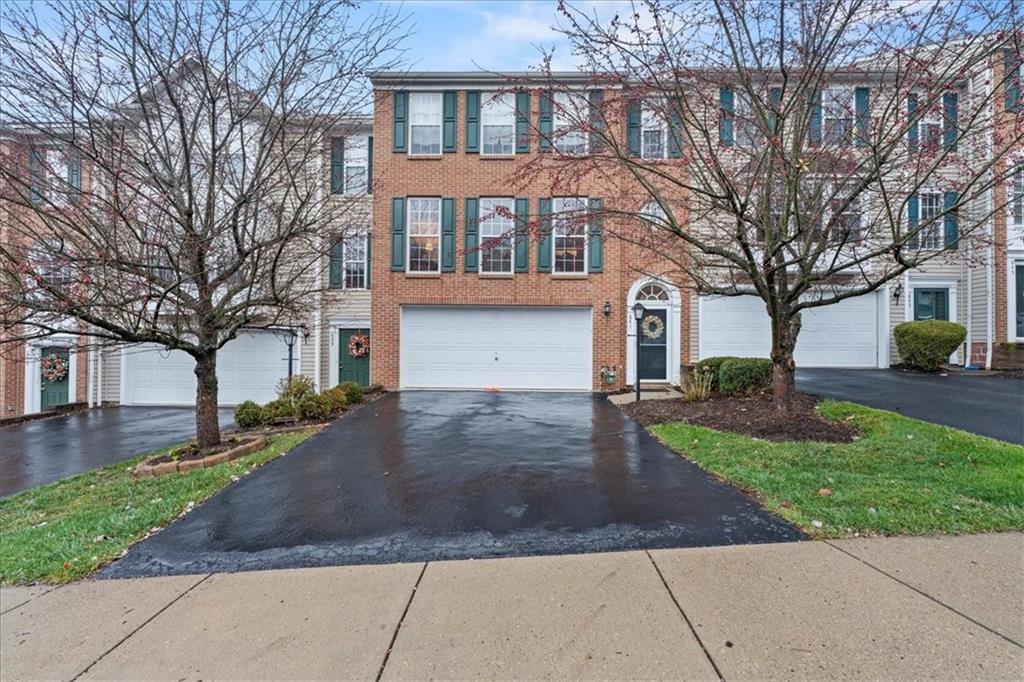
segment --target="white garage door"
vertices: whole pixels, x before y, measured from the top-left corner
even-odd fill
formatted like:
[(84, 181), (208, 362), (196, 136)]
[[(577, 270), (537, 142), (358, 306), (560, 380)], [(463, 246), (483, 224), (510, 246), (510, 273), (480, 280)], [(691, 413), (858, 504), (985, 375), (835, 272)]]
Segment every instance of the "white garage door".
[(592, 334), (591, 309), (579, 307), (481, 307), (403, 306), (401, 310), (400, 355), (400, 383), (403, 388), (470, 388), (592, 390)]
[[(811, 367), (877, 367), (879, 362), (878, 295), (870, 294), (845, 300), (829, 306), (804, 310), (802, 317), (802, 327), (798, 338), (795, 359), (798, 366)], [(717, 356), (769, 357), (771, 345), (770, 322), (762, 300), (752, 296), (736, 297), (702, 297), (699, 316), (699, 353), (701, 358)]]
[[(287, 375), (288, 350), (282, 336), (269, 332), (252, 332), (242, 334), (228, 343), (217, 353), (217, 370), (220, 405), (236, 405), (246, 400), (265, 402), (275, 399), (277, 382)], [(170, 351), (146, 344), (126, 349), (122, 369), (124, 373), (124, 404), (153, 405), (194, 405), (196, 385), (193, 358), (182, 351)]]

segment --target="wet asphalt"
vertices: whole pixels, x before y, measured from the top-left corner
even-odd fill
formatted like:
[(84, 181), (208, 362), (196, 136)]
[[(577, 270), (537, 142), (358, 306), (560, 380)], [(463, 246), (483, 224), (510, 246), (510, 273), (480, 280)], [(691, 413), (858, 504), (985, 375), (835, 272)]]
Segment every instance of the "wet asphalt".
[[(124, 460), (149, 451), (187, 440), (195, 435), (195, 413), (190, 407), (130, 407), (126, 406), (87, 410), (8, 426), (0, 428), (0, 496), (6, 496), (20, 491)], [(222, 409), (220, 413), (221, 427), (227, 427), (233, 423), (232, 409)]]
[(721, 482), (666, 448), (605, 399), (587, 394), (446, 392), (406, 392), (387, 396), (348, 415), (281, 458), (243, 478), (161, 532), (139, 544), (101, 573), (106, 578), (334, 565), (382, 563), (789, 541), (804, 538), (799, 530), (761, 508), (752, 498)]
[(798, 390), (819, 396), (855, 402), (877, 408), (895, 411), (907, 416), (1014, 443), (1024, 444), (1024, 380), (1013, 376), (932, 375), (892, 370), (873, 370), (811, 369), (797, 369), (796, 382)]

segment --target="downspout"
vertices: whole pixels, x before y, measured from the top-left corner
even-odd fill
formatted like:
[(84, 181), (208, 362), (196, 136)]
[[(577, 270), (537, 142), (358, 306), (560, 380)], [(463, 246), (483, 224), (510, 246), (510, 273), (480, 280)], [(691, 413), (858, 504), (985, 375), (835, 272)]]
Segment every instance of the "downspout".
[(87, 406), (91, 409), (94, 405), (95, 379), (94, 375), (95, 371), (95, 350), (90, 346), (87, 355), (87, 388), (86, 392), (87, 396)]
[[(324, 273), (322, 269), (323, 247), (323, 225), (317, 234), (317, 241), (318, 257), (316, 273), (315, 307), (314, 320), (314, 341), (313, 345), (314, 359), (314, 382), (316, 391), (320, 392), (322, 387), (321, 374), (322, 327), (323, 321), (323, 313), (322, 309), (323, 293), (322, 295)], [(318, 198), (322, 213), (324, 197), (324, 150), (321, 142), (321, 151), (318, 155), (317, 168)]]
[(98, 359), (97, 360), (97, 367), (96, 371), (97, 375), (97, 406), (102, 408), (103, 374), (103, 347), (101, 346), (97, 352)]
[[(963, 364), (965, 369), (973, 369), (973, 295), (973, 268), (971, 267), (973, 251), (973, 240), (968, 240), (966, 246), (966, 258), (962, 265), (966, 268), (966, 287), (967, 291), (966, 300), (966, 351)], [(973, 79), (967, 78), (968, 101), (973, 101)]]
[[(986, 191), (986, 233), (987, 237), (986, 280), (986, 344), (985, 369), (989, 371), (992, 367), (993, 341), (995, 324), (994, 319), (994, 226), (993, 206), (994, 202), (994, 185), (990, 183), (989, 187)], [(993, 79), (994, 75), (991, 62), (986, 70), (986, 98), (994, 109), (992, 115), (994, 119), (997, 115), (995, 109), (996, 105), (992, 97)], [(986, 149), (986, 162), (990, 161), (995, 141), (995, 125), (999, 122), (993, 120), (993, 127), (990, 137), (989, 145)]]

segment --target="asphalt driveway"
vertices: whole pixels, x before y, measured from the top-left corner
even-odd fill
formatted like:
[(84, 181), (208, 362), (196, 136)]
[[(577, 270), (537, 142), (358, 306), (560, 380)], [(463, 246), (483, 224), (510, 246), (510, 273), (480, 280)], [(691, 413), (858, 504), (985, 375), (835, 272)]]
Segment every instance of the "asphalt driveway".
[[(194, 411), (190, 408), (158, 407), (107, 407), (13, 425), (0, 428), (0, 497), (130, 458), (148, 451), (186, 440), (195, 434)], [(222, 427), (231, 425), (233, 419), (231, 409), (223, 409), (220, 414)]]
[(901, 413), (907, 416), (1010, 442), (1024, 444), (1024, 380), (1012, 377), (955, 375), (939, 376), (888, 370), (797, 369), (796, 386), (800, 391), (825, 397), (849, 401)]
[(389, 395), (341, 419), (288, 454), (245, 477), (157, 535), (142, 542), (103, 572), (105, 578), (330, 565), (378, 563), (751, 543), (802, 539), (801, 531), (763, 510), (753, 499), (723, 483), (667, 449), (605, 399), (585, 394), (446, 392), (408, 392)]

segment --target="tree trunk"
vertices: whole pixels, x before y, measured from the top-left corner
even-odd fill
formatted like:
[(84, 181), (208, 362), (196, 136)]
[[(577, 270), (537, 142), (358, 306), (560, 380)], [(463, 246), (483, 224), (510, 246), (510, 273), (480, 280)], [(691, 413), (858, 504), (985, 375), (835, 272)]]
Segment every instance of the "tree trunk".
[(216, 350), (205, 353), (197, 357), (194, 371), (197, 378), (196, 403), (196, 430), (198, 447), (203, 450), (219, 445), (221, 441), (218, 410), (218, 383), (216, 373)]
[(795, 390), (795, 368), (794, 353), (797, 339), (801, 325), (800, 314), (796, 314), (772, 320), (772, 347), (771, 358), (773, 362), (773, 371), (772, 384), (773, 400), (776, 412), (785, 415), (791, 415)]

